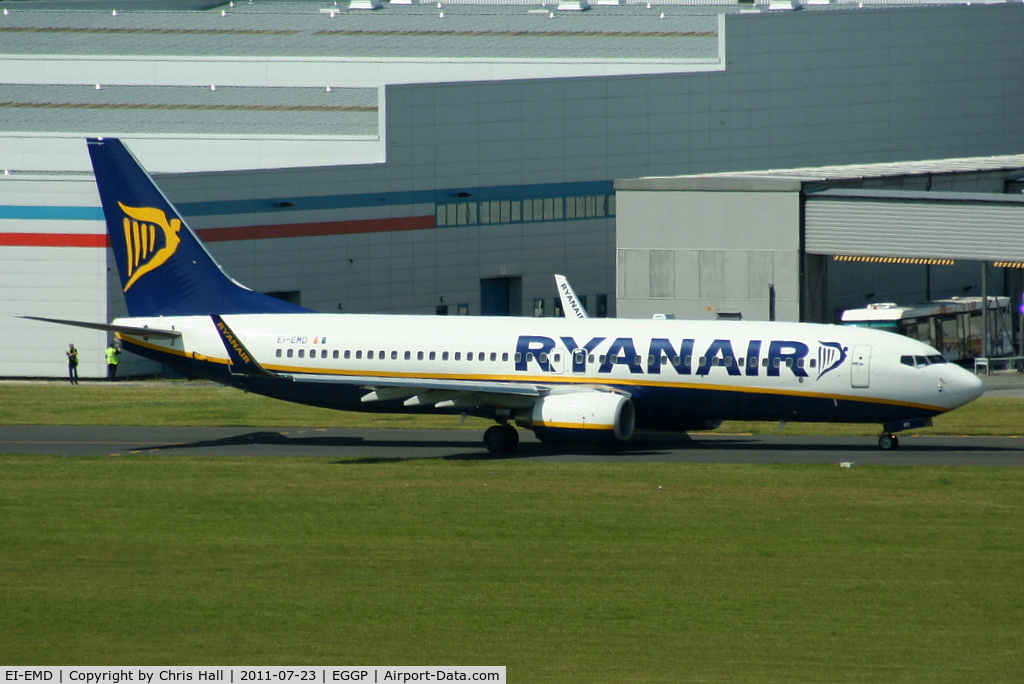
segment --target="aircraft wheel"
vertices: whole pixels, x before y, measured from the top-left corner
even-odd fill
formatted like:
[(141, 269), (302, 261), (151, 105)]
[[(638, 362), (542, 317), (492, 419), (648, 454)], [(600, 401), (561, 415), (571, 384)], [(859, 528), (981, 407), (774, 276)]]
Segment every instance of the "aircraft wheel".
[(512, 425), (506, 424), (490, 426), (484, 433), (484, 443), (486, 448), (493, 453), (501, 453), (515, 450), (519, 443), (519, 437), (518, 432)]
[(897, 449), (899, 445), (899, 439), (894, 435), (881, 435), (878, 440), (879, 448), (887, 451)]

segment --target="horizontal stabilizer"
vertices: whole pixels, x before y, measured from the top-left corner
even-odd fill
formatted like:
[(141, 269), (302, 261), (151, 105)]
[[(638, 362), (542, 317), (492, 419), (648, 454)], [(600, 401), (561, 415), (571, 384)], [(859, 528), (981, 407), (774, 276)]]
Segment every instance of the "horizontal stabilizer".
[(104, 331), (112, 333), (123, 334), (138, 337), (167, 338), (181, 337), (180, 331), (143, 327), (108, 324), (31, 316), (16, 316), (20, 318), (70, 326)]

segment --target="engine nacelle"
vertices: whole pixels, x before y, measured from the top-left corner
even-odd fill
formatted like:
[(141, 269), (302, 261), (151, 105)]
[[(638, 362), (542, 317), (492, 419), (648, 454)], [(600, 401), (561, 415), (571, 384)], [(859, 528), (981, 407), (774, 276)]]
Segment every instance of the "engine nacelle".
[(532, 429), (540, 440), (585, 440), (589, 439), (627, 441), (633, 436), (635, 425), (635, 409), (629, 397), (610, 392), (593, 391), (546, 395), (535, 403), (531, 409), (521, 409), (514, 414), (515, 421), (521, 426)]

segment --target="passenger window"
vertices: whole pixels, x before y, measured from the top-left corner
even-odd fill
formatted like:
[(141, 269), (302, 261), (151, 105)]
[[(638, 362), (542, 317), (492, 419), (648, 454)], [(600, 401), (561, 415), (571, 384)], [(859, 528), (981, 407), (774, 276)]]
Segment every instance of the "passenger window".
[(466, 357), (467, 361), (473, 361), (474, 355), (473, 357), (473, 352), (468, 352)]
[(293, 358), (293, 349), (288, 349), (286, 352), (287, 359), (288, 358)]
[(454, 355), (454, 360), (457, 361), (461, 361), (461, 352), (455, 352)]
[(509, 360), (509, 356), (508, 352), (503, 352), (502, 355), (501, 359), (503, 362), (507, 362)]
[(362, 359), (362, 350), (356, 350), (355, 354), (355, 358), (358, 359)]
[(442, 361), (448, 361), (449, 359), (449, 352), (447, 351), (443, 351), (442, 354)]
[(276, 349), (275, 355), (277, 358), (281, 358), (282, 356), (282, 351), (279, 347), (278, 349)]
[(304, 358), (305, 352), (305, 350), (303, 349), (299, 349), (298, 352), (298, 358)]
[(495, 352), (491, 352), (490, 355), (490, 361), (496, 361), (497, 359), (497, 355)]
[(430, 353), (429, 351), (429, 360), (432, 361), (436, 360), (436, 353), (435, 351), (431, 351)]

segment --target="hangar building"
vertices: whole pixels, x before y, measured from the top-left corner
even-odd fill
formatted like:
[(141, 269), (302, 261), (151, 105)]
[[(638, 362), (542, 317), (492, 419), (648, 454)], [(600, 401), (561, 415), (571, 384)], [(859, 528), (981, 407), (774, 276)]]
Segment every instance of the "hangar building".
[[(123, 10), (88, 3), (10, 3), (0, 21), (0, 272), (6, 293), (0, 314), (0, 376), (61, 376), (63, 347), (73, 339), (82, 352), (82, 375), (101, 376), (105, 336), (10, 318), (22, 314), (100, 321), (122, 314), (83, 137), (121, 136), (233, 276), (249, 285), (321, 311), (557, 315), (552, 272), (567, 273), (593, 315), (628, 315), (645, 292), (616, 288), (635, 284), (630, 260), (617, 272), (617, 250), (642, 249), (618, 224), (617, 179), (1024, 154), (1024, 6), (1018, 2), (963, 5), (905, 2), (756, 3), (564, 1), (548, 5), (487, 0), (415, 4), (361, 0), (341, 4), (255, 1), (181, 9), (180, 3), (133, 3)], [(801, 294), (779, 288), (779, 317), (804, 318), (827, 314), (827, 305), (801, 305)]]
[(662, 313), (685, 319), (732, 313), (746, 318), (838, 322), (842, 311), (895, 295), (910, 304), (942, 297), (981, 294), (983, 264), (987, 294), (1021, 293), (1024, 247), (1024, 154), (986, 157), (618, 180), (616, 184), (617, 299), (619, 316), (637, 318)]

